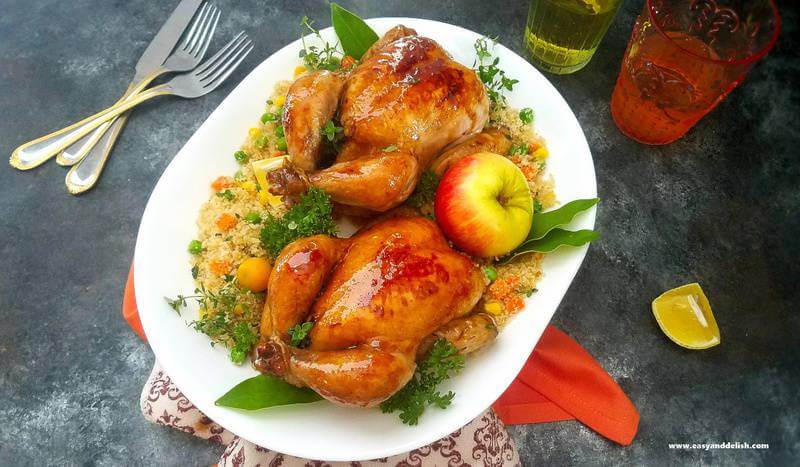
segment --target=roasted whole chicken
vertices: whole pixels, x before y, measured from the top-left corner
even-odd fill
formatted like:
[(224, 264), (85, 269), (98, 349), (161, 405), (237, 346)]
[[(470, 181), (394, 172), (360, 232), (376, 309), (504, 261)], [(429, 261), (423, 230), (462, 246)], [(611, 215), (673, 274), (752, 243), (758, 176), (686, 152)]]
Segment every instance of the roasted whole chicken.
[[(387, 399), (407, 383), (415, 371), (417, 355), (422, 356), (433, 341), (440, 337), (451, 341), (463, 354), (475, 350), (494, 338), (497, 330), (491, 317), (482, 313), (470, 313), (485, 289), (484, 274), (468, 257), (451, 249), (435, 223), (425, 218), (400, 215), (377, 221), (346, 240), (320, 235), (298, 240), (288, 245), (277, 258), (269, 280), (269, 290), (261, 321), (261, 341), (257, 348), (255, 366), (262, 372), (279, 376), (296, 385), (309, 387), (330, 401), (347, 406), (371, 407)], [(314, 323), (305, 349), (290, 345), (289, 328), (309, 320)]]
[[(286, 100), (283, 122), (291, 166), (270, 174), (271, 191), (276, 194), (297, 194), (311, 185), (324, 189), (336, 203), (372, 212), (384, 212), (400, 204), (413, 192), (421, 174), (442, 150), (482, 130), (488, 118), (489, 102), (484, 86), (474, 71), (454, 61), (434, 40), (417, 35), (413, 29), (397, 26), (389, 31), (367, 51), (359, 65), (349, 72), (316, 71), (298, 78), (290, 87)], [(337, 120), (343, 129), (344, 141), (334, 156), (334, 164), (323, 168), (324, 157), (322, 128), (331, 120)]]

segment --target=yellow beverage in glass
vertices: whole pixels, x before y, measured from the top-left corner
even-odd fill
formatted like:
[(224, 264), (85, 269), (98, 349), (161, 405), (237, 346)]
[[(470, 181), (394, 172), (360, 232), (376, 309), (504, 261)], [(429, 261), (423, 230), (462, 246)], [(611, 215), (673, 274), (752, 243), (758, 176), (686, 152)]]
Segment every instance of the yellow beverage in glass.
[(529, 56), (533, 63), (543, 70), (558, 74), (568, 74), (583, 68), (591, 59), (623, 0), (531, 0), (525, 33), (525, 41)]

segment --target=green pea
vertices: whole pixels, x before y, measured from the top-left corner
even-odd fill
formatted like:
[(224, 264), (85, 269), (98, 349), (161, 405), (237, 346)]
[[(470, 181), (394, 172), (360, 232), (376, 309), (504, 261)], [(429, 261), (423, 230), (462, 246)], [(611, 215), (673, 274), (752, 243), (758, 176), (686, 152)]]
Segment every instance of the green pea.
[(268, 122), (273, 122), (278, 120), (278, 116), (275, 113), (267, 112), (261, 116), (261, 122), (266, 124)]
[(281, 137), (276, 140), (276, 148), (281, 151), (286, 151), (287, 149), (287, 143), (285, 137)]
[(260, 215), (256, 212), (249, 212), (249, 213), (245, 215), (245, 220), (249, 223), (253, 224), (257, 224), (261, 223), (262, 220)]
[(497, 278), (497, 272), (494, 268), (490, 267), (485, 267), (483, 270), (487, 278), (491, 281), (495, 281)]
[(239, 150), (234, 153), (234, 157), (236, 161), (240, 164), (245, 164), (249, 160), (249, 156), (243, 151)]
[(202, 242), (196, 239), (193, 240), (189, 242), (188, 249), (189, 253), (193, 254), (194, 255), (198, 254), (202, 252), (203, 248)]
[(281, 137), (285, 136), (284, 130), (283, 126), (276, 126), (274, 130), (274, 132), (276, 136)]

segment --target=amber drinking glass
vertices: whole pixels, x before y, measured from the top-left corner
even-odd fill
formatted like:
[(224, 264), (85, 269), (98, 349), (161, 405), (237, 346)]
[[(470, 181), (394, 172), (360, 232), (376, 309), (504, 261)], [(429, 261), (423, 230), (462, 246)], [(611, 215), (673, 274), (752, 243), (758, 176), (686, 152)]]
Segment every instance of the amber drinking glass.
[(773, 0), (647, 0), (643, 11), (636, 21), (611, 100), (611, 113), (619, 129), (628, 136), (640, 142), (654, 145), (671, 143), (682, 136), (741, 82), (752, 66), (769, 52), (777, 39), (779, 28), (779, 16)]

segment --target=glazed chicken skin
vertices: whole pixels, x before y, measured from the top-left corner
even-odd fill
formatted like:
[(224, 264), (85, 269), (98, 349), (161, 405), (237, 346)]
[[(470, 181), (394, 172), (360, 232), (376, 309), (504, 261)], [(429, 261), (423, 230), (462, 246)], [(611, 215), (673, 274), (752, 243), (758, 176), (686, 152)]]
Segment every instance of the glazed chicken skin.
[(437, 157), (430, 166), (430, 170), (440, 177), (457, 161), (464, 157), (481, 152), (490, 152), (498, 154), (506, 154), (512, 145), (511, 139), (506, 134), (499, 130), (495, 129), (487, 129), (480, 133), (467, 138), (460, 143), (449, 148)]
[[(399, 216), (380, 221), (348, 239), (338, 239), (322, 235), (304, 238), (287, 246), (278, 257), (269, 281), (269, 292), (262, 316), (261, 329), (262, 340), (257, 349), (256, 367), (263, 372), (280, 376), (292, 384), (310, 387), (327, 399), (341, 405), (371, 407), (385, 400), (405, 385), (413, 375), (418, 352), (425, 351), (435, 337), (445, 337), (466, 353), (476, 349), (496, 336), (496, 327), (488, 315), (470, 313), (485, 289), (484, 275), (469, 258), (450, 248), (435, 223), (425, 218)], [(289, 328), (306, 321), (314, 321), (307, 349), (290, 346)]]
[[(275, 187), (270, 190), (276, 194), (290, 194), (309, 185), (324, 189), (336, 203), (377, 212), (384, 212), (402, 203), (414, 190), (421, 174), (444, 148), (482, 130), (488, 118), (489, 102), (484, 86), (474, 71), (456, 62), (433, 39), (417, 36), (413, 29), (397, 26), (388, 32), (365, 53), (361, 63), (348, 75), (323, 71), (314, 72), (297, 80), (289, 90), (283, 119), (290, 161), (301, 174), (288, 177), (302, 180), (305, 184), (292, 184), (273, 179)], [(321, 130), (327, 122), (338, 116), (345, 140), (332, 167), (321, 168)]]

